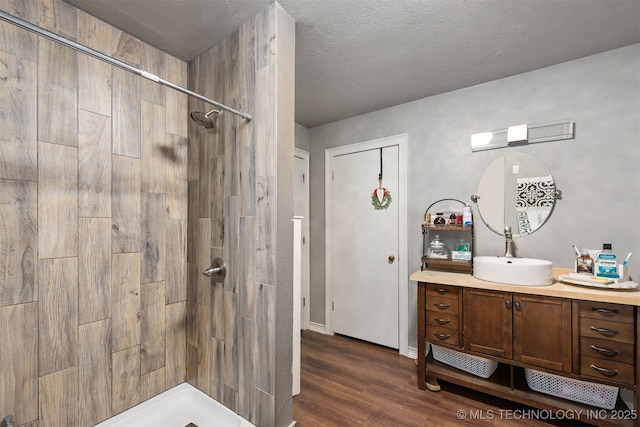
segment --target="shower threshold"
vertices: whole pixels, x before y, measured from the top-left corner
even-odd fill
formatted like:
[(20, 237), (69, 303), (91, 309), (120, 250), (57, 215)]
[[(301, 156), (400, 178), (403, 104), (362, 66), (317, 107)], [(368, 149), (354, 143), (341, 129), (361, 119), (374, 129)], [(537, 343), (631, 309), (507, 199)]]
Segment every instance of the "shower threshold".
[(183, 383), (102, 422), (93, 427), (255, 427), (254, 425), (196, 388), (187, 383)]

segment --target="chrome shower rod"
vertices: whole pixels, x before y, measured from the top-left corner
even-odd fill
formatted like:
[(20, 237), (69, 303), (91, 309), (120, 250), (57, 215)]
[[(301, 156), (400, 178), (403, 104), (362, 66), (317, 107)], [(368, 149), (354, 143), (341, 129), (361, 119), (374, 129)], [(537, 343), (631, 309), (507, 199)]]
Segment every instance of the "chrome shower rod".
[(89, 55), (113, 65), (160, 84), (171, 88), (224, 110), (241, 117), (249, 121), (252, 120), (252, 115), (229, 107), (168, 81), (162, 79), (156, 75), (129, 65), (119, 60), (90, 48), (58, 35), (0, 10), (0, 18), (17, 26), (63, 44), (71, 48)]

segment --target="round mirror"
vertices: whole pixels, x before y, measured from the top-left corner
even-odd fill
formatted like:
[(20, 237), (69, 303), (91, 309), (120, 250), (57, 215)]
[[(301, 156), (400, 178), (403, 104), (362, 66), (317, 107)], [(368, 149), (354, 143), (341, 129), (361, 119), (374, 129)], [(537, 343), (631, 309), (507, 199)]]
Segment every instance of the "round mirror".
[(551, 214), (556, 198), (556, 192), (554, 180), (546, 166), (541, 160), (532, 155), (524, 153), (513, 153), (500, 157), (492, 162), (481, 177), (478, 187), (477, 198), (478, 210), (483, 221), (490, 229), (498, 234), (503, 235), (506, 226), (511, 227), (513, 237), (521, 237), (532, 233), (541, 227)]

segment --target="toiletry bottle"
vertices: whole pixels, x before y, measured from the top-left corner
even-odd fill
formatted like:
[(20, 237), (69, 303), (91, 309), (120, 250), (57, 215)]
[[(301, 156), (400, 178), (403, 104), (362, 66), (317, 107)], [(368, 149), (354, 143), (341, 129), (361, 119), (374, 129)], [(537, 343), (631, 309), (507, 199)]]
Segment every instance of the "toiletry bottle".
[(599, 253), (595, 261), (594, 266), (594, 275), (601, 277), (612, 278), (618, 279), (619, 277), (617, 270), (617, 264), (616, 255), (612, 253), (612, 245), (609, 243), (604, 243), (603, 246), (602, 252)]
[(473, 224), (473, 220), (472, 215), (471, 206), (467, 204), (466, 203), (463, 209), (463, 226), (470, 226)]
[(593, 275), (594, 260), (590, 257), (586, 248), (581, 250), (581, 255), (577, 258), (576, 263), (576, 272), (579, 273)]
[(446, 225), (446, 221), (444, 217), (443, 216), (442, 217), (443, 213), (436, 213), (436, 217), (434, 220), (434, 225)]
[(425, 213), (423, 217), (422, 231), (424, 232), (424, 231), (428, 229), (428, 228), (431, 224), (431, 216), (429, 213)]
[(455, 213), (451, 213), (449, 217), (449, 225), (451, 226), (455, 226), (456, 224), (456, 215)]

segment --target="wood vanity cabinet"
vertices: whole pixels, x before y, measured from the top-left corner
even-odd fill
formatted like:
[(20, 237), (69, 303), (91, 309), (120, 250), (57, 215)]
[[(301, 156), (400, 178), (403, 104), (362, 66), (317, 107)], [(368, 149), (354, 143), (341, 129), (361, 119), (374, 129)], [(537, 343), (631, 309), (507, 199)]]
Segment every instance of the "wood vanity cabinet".
[(462, 323), (460, 314), (462, 306), (462, 290), (456, 287), (432, 284), (426, 284), (426, 305), (425, 310), (426, 316), (425, 323), (427, 339), (431, 342), (441, 345), (460, 348), (462, 343)]
[[(531, 288), (485, 282), (464, 274), (444, 272), (418, 271), (410, 277), (417, 282), (418, 388), (426, 390), (425, 380), (429, 376), (543, 410), (573, 411), (582, 421), (599, 426), (640, 426), (638, 410), (640, 403), (638, 362), (640, 358), (640, 318), (638, 314), (640, 298), (636, 295), (588, 289), (557, 283), (546, 287)], [(606, 410), (532, 390), (527, 383), (525, 372), (527, 368), (573, 379), (619, 387), (632, 391), (635, 410), (630, 410), (619, 397), (615, 410)], [(433, 359), (431, 354), (427, 357), (426, 341), (436, 345), (499, 362), (497, 370), (488, 378), (482, 378)]]
[(626, 387), (633, 386), (635, 377), (634, 352), (635, 333), (634, 328), (634, 312), (633, 307), (624, 305), (601, 303), (589, 301), (575, 301), (573, 310), (577, 312), (575, 323), (577, 331), (576, 347), (580, 348), (574, 363), (580, 376), (587, 380), (596, 380), (609, 382)]
[(513, 353), (512, 295), (508, 293), (469, 288), (463, 290), (464, 300), (463, 312), (464, 322), (464, 334), (463, 343), (465, 349), (475, 352), (510, 359)]
[(464, 336), (463, 347), (470, 351), (512, 360), (523, 364), (570, 373), (572, 368), (571, 337), (571, 300), (566, 299), (469, 288), (465, 288), (463, 298)]

